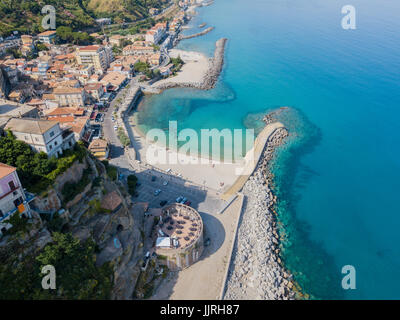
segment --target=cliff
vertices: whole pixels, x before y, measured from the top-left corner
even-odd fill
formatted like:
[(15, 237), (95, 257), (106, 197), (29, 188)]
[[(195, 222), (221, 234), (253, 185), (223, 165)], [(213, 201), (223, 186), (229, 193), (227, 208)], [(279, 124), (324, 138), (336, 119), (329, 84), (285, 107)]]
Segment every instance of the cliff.
[[(52, 187), (48, 189), (46, 193), (36, 198), (32, 204), (33, 213), (35, 218), (25, 232), (14, 235), (8, 235), (0, 240), (0, 249), (9, 252), (14, 244), (23, 245), (22, 253), (17, 255), (21, 263), (34, 259), (41, 253), (45, 247), (54, 243), (57, 233), (70, 234), (82, 244), (93, 242), (96, 247), (95, 254), (95, 264), (99, 269), (106, 265), (111, 267), (111, 289), (106, 295), (112, 299), (131, 299), (138, 279), (141, 272), (140, 266), (143, 258), (143, 221), (144, 213), (133, 206), (129, 196), (120, 182), (110, 179), (103, 164), (89, 155), (87, 155), (82, 162), (77, 161), (65, 172), (58, 177)], [(66, 192), (66, 189), (84, 190), (77, 194)], [(26, 291), (30, 293), (36, 289), (27, 287)], [(0, 271), (0, 284), (4, 285), (2, 281), (2, 274)]]

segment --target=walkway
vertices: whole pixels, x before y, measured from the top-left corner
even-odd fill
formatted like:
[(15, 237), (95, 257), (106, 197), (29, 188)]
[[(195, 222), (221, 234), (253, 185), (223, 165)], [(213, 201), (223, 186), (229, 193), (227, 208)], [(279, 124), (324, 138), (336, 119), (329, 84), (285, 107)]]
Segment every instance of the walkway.
[[(234, 195), (242, 189), (244, 185), (247, 181), (254, 171), (262, 155), (267, 143), (269, 139), (275, 131), (279, 128), (283, 128), (285, 126), (279, 122), (268, 124), (257, 137), (254, 144), (254, 148), (246, 154), (246, 161), (243, 172), (247, 174), (240, 175), (230, 188), (220, 197), (227, 202)], [(254, 149), (254, 153), (252, 152)]]

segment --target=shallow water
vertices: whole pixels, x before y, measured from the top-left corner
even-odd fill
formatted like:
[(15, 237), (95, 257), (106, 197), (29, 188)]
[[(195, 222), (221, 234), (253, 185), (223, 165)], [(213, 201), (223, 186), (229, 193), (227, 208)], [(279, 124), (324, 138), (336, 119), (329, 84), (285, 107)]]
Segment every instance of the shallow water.
[[(193, 28), (184, 32), (188, 34), (197, 32), (199, 23), (205, 22), (216, 29), (203, 37), (182, 41), (178, 48), (201, 51), (211, 57), (216, 39), (227, 37), (226, 65), (217, 88), (206, 92), (188, 89), (173, 89), (144, 100), (137, 116), (143, 130), (168, 127), (168, 120), (178, 120), (178, 128), (191, 128), (198, 130), (205, 128), (242, 128), (257, 124), (253, 120), (257, 115), (281, 106), (294, 106), (282, 120), (290, 129), (293, 139), (282, 148), (273, 168), (276, 178), (276, 191), (280, 200), (278, 209), (284, 237), (284, 261), (304, 290), (314, 298), (343, 298), (347, 299), (400, 298), (398, 291), (400, 283), (400, 204), (398, 195), (400, 188), (400, 134), (398, 122), (400, 118), (400, 43), (398, 35), (400, 28), (400, 2), (395, 0), (369, 1), (353, 0), (352, 4), (357, 8), (357, 30), (343, 30), (340, 26), (342, 1), (302, 0), (216, 0), (212, 6), (198, 9), (199, 14), (191, 23)], [(353, 265), (357, 272), (357, 290), (341, 290), (341, 270), (343, 265)]]

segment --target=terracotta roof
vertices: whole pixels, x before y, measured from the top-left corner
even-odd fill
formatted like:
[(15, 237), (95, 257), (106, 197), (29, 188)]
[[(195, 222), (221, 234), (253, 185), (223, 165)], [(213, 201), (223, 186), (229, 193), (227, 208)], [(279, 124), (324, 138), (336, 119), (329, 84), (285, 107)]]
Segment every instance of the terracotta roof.
[(52, 30), (48, 30), (48, 31), (43, 32), (37, 35), (40, 36), (49, 36), (57, 33), (55, 32), (57, 31)]
[(90, 144), (88, 148), (91, 152), (92, 151), (99, 149), (105, 149), (107, 148), (108, 142), (106, 140), (102, 139), (94, 139)]
[(60, 107), (54, 109), (46, 115), (51, 116), (70, 115), (76, 115), (80, 116), (84, 114), (84, 109), (82, 108), (61, 107)]
[(53, 90), (53, 94), (80, 94), (84, 90), (83, 88), (79, 88), (63, 87), (58, 87)]
[(59, 116), (55, 116), (57, 117), (52, 117), (48, 119), (52, 121), (63, 122), (72, 122), (76, 119), (75, 118), (74, 116), (63, 116), (65, 117)]
[(103, 199), (101, 203), (101, 207), (104, 209), (114, 211), (118, 206), (122, 204), (122, 201), (120, 197), (116, 191), (111, 191), (113, 192), (108, 193)]
[(16, 169), (16, 168), (3, 163), (0, 163), (0, 179), (1, 179), (7, 176), (17, 170)]
[(122, 84), (122, 83), (126, 78), (126, 76), (118, 72), (114, 72), (114, 71), (106, 74), (101, 81), (104, 85), (104, 83), (107, 85), (109, 83), (114, 86), (118, 86)]
[(5, 129), (17, 132), (34, 134), (38, 134), (42, 135), (43, 134), (58, 124), (58, 122), (46, 120), (42, 120), (25, 118), (18, 119), (13, 117), (6, 125)]
[(97, 51), (100, 47), (101, 46), (94, 45), (90, 45), (85, 47), (79, 48), (79, 51)]
[(143, 50), (154, 51), (154, 48), (152, 47), (137, 46), (133, 45), (129, 45), (125, 47), (124, 46), (123, 50)]
[(97, 90), (103, 86), (101, 83), (89, 83), (84, 86), (85, 90), (89, 91), (92, 90)]
[(55, 100), (55, 98), (54, 94), (43, 94), (43, 99), (46, 100)]

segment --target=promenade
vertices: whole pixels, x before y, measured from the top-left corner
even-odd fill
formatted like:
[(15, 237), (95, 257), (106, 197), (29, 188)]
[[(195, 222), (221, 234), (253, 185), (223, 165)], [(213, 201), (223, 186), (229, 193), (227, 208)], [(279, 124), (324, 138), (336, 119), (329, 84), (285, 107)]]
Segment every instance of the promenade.
[(255, 141), (253, 149), (248, 152), (245, 158), (245, 162), (243, 170), (246, 174), (238, 176), (236, 180), (227, 191), (224, 192), (221, 196), (222, 199), (227, 201), (238, 192), (241, 190), (249, 178), (253, 173), (258, 163), (269, 140), (269, 139), (278, 128), (284, 128), (283, 124), (279, 122), (275, 122), (267, 125), (260, 133), (257, 137)]

